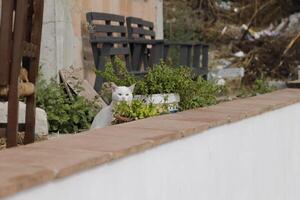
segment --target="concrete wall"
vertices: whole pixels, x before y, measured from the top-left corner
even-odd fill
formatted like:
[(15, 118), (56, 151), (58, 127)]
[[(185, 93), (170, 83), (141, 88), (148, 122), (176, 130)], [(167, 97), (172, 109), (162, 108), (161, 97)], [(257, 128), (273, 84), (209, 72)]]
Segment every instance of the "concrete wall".
[(26, 191), (4, 200), (28, 200), (37, 199), (50, 200), (55, 199), (60, 200), (96, 200), (100, 199), (111, 200), (170, 200), (181, 200), (185, 199), (198, 200), (272, 200), (300, 200), (300, 122), (300, 103), (241, 121), (211, 129), (200, 134), (167, 144), (130, 157), (119, 160), (103, 166)]
[(162, 0), (45, 0), (44, 19), (41, 58), (41, 63), (43, 66), (43, 72), (46, 77), (47, 78), (56, 76), (59, 69), (73, 65), (77, 67), (85, 67), (85, 72), (84, 76), (92, 83), (94, 78), (91, 74), (91, 69), (94, 65), (91, 58), (83, 54), (86, 47), (90, 49), (87, 39), (85, 13), (91, 11), (105, 12), (119, 14), (127, 16), (135, 16), (144, 18), (144, 19), (153, 21), (155, 24), (158, 38), (163, 38), (162, 4)]

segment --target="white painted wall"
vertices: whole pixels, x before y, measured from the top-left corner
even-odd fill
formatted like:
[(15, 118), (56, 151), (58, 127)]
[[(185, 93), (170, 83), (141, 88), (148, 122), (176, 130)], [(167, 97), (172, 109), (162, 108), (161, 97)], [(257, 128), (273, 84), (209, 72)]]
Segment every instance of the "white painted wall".
[(164, 38), (163, 25), (163, 0), (155, 0), (155, 5), (156, 21), (156, 39), (162, 39)]
[(300, 200), (300, 104), (291, 106), (242, 121), (212, 129), (200, 134), (155, 148), (151, 150), (69, 177), (21, 193), (5, 200), (34, 200), (38, 199), (49, 200), (100, 200), (207, 200)]
[(71, 14), (71, 10), (72, 0), (45, 0), (42, 37), (41, 52), (40, 63), (42, 67), (42, 73), (46, 79), (54, 78), (58, 76), (58, 71), (63, 68), (69, 67), (73, 64), (76, 59), (75, 55), (75, 49), (77, 41), (73, 31), (72, 19)]

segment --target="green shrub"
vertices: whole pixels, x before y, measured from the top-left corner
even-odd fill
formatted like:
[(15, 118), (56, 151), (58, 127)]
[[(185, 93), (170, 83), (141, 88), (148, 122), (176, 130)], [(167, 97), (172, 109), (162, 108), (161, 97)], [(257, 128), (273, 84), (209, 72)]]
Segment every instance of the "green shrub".
[(174, 67), (164, 62), (161, 62), (161, 63), (157, 65), (150, 69), (146, 76), (145, 74), (144, 79), (139, 81), (136, 86), (136, 91), (135, 89), (136, 94), (140, 94), (145, 95), (150, 94), (173, 93), (177, 93), (180, 88), (184, 86), (188, 86), (192, 80), (192, 72), (190, 68), (186, 67)]
[(75, 133), (84, 130), (89, 129), (92, 121), (97, 112), (97, 110), (93, 103), (86, 101), (83, 97), (77, 96), (71, 99), (67, 96), (62, 85), (58, 84), (55, 80), (51, 80), (48, 84), (45, 80), (41, 80), (38, 82), (37, 95), (37, 105), (42, 108), (46, 111), (48, 117), (49, 127), (49, 132), (70, 133)]
[(148, 95), (154, 94), (171, 93), (177, 93), (180, 95), (181, 101), (179, 104), (181, 110), (184, 110), (199, 107), (208, 106), (217, 103), (217, 97), (222, 91), (222, 87), (220, 87), (199, 77), (198, 79), (192, 72), (191, 68), (187, 67), (175, 67), (169, 63), (162, 62), (150, 69), (146, 75), (142, 79), (138, 79), (129, 74), (121, 60), (117, 60), (117, 68), (121, 69), (121, 73), (116, 71), (111, 63), (107, 64), (105, 69), (103, 73), (97, 73), (108, 81), (117, 83), (119, 85), (124, 85), (128, 86), (136, 82), (135, 90), (135, 94)]
[(254, 84), (252, 88), (253, 88), (253, 92), (254, 94), (252, 95), (263, 94), (268, 93), (274, 91), (275, 89), (276, 88), (272, 87), (269, 86), (267, 81), (263, 79), (258, 79), (256, 80), (255, 80)]
[(136, 93), (141, 94), (173, 93), (179, 93), (181, 100), (179, 104), (181, 110), (183, 110), (206, 106), (212, 105), (217, 103), (217, 97), (221, 92), (221, 87), (207, 81), (199, 77), (194, 80), (194, 75), (190, 67), (174, 67), (162, 62), (153, 68), (149, 70), (148, 74), (145, 76), (144, 80), (137, 84), (137, 88)]
[(106, 63), (104, 71), (97, 71), (96, 69), (96, 75), (99, 76), (103, 77), (107, 82), (113, 82), (118, 85), (121, 86), (129, 86), (137, 82), (137, 80), (133, 75), (129, 73), (124, 62), (117, 57), (114, 60)]
[(183, 85), (183, 86), (178, 92), (180, 95), (181, 99), (180, 104), (179, 104), (182, 110), (191, 109), (213, 105), (217, 103), (217, 96), (219, 96), (222, 92), (222, 87), (218, 86), (215, 84), (207, 81), (200, 77), (198, 77), (196, 81), (190, 81), (190, 84)]
[(271, 92), (277, 89), (275, 87), (271, 87), (269, 86), (267, 81), (263, 78), (260, 78), (255, 80), (253, 85), (247, 86), (243, 85), (237, 95), (239, 97), (244, 98), (254, 96)]

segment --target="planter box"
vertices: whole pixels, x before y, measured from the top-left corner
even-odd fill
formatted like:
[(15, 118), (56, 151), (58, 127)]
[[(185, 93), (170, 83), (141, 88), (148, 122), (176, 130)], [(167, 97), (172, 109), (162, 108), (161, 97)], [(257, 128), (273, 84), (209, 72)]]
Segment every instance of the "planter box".
[(178, 110), (180, 99), (180, 98), (179, 94), (175, 93), (170, 93), (168, 94), (162, 94), (144, 95), (135, 95), (134, 98), (135, 99), (141, 100), (146, 103), (149, 104), (151, 103), (156, 105), (167, 104), (170, 112), (177, 112)]

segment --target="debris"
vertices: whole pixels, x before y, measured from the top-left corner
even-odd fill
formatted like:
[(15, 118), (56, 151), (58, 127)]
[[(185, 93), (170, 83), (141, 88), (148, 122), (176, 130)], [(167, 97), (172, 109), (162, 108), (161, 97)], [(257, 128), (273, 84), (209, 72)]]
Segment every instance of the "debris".
[[(272, 5), (275, 1), (273, 0), (269, 0), (271, 1), (268, 1), (259, 7), (259, 9), (255, 10), (255, 12), (252, 16), (247, 26), (243, 26), (243, 28), (247, 28), (244, 31), (244, 33), (241, 39), (242, 40), (244, 40), (248, 33), (252, 34), (251, 35), (255, 34), (255, 32), (253, 33), (251, 33), (251, 29), (253, 25), (255, 20), (260, 13), (265, 10), (268, 6)], [(258, 35), (254, 35), (256, 36), (255, 39), (259, 39), (256, 37), (260, 37)]]
[(224, 69), (219, 70), (215, 71), (212, 71), (212, 74), (216, 74), (212, 76), (214, 77), (223, 78), (229, 79), (228, 78), (230, 78), (230, 79), (240, 77), (240, 78), (244, 77), (244, 72), (245, 72), (244, 68), (226, 68)]
[(285, 56), (292, 47), (297, 43), (300, 38), (300, 31), (291, 41), (287, 47), (286, 47), (285, 51), (284, 51), (282, 56)]
[(62, 82), (67, 93), (69, 98), (72, 100), (74, 100), (74, 97), (70, 89), (70, 87), (69, 87), (64, 75), (62, 69), (61, 71), (60, 69), (59, 74), (61, 81)]
[(226, 59), (220, 59), (220, 61), (219, 59), (216, 65), (217, 66), (214, 66), (215, 69), (220, 70), (227, 68), (229, 68), (231, 66), (232, 62)]
[(274, 38), (272, 37), (261, 38), (261, 39), (254, 41), (244, 41), (240, 43), (236, 44), (236, 48), (242, 50), (247, 55), (242, 59), (237, 59), (233, 65), (238, 66), (244, 66), (245, 70), (244, 84), (251, 84), (258, 78), (264, 77), (265, 78), (284, 80), (290, 79), (294, 79), (296, 75), (296, 67), (300, 64), (298, 56), (300, 52), (300, 45), (295, 43), (293, 47), (290, 48), (290, 52), (283, 56), (283, 53), (287, 48), (292, 38), (285, 36), (279, 36)]
[(246, 35), (245, 34), (245, 39), (251, 40), (256, 39), (256, 40), (262, 37), (274, 37), (285, 34), (291, 34), (296, 32), (300, 32), (299, 23), (300, 25), (300, 13), (295, 13), (286, 18), (282, 19), (278, 26), (274, 26), (274, 24), (270, 24), (268, 28), (262, 30), (257, 32), (252, 29), (248, 28), (248, 26), (244, 24), (241, 28), (243, 32), (244, 31), (248, 31)]
[(221, 86), (225, 86), (226, 85), (226, 81), (222, 78), (220, 76), (218, 82), (217, 80), (217, 85)]
[(78, 68), (70, 67), (68, 67), (70, 68), (60, 70), (59, 74), (65, 86), (69, 96), (78, 95), (83, 97), (87, 100), (91, 102), (94, 102), (97, 106), (102, 107), (108, 106), (107, 105), (103, 100), (99, 94), (94, 90), (87, 80), (85, 80), (81, 77), (82, 75), (82, 69)]
[(209, 80), (215, 83), (220, 86), (224, 86), (226, 85), (232, 90), (238, 90), (240, 87), (242, 78), (244, 77), (244, 69), (242, 68), (223, 68), (225, 69), (217, 70), (213, 70), (209, 72), (208, 76), (208, 80)]
[(271, 80), (273, 81), (268, 81), (268, 86), (272, 88), (283, 89), (287, 87), (287, 85), (285, 81), (281, 81)]
[[(285, 81), (297, 79), (298, 75), (297, 67), (300, 63), (299, 55), (300, 55), (300, 0), (290, 0), (286, 1), (282, 0), (245, 0), (241, 1), (237, 0), (222, 1), (216, 0), (199, 1), (179, 0), (164, 0), (171, 5), (176, 1), (183, 5), (190, 6), (194, 12), (187, 12), (185, 18), (189, 18), (190, 25), (196, 29), (193, 34), (195, 40), (203, 40), (211, 45), (210, 58), (210, 64), (211, 72), (208, 78), (218, 81), (218, 71), (226, 70), (227, 68), (244, 67), (243, 84), (250, 85), (254, 83), (256, 79), (262, 78), (269, 80), (281, 80)], [(226, 60), (232, 63), (222, 63), (218, 60)], [(169, 35), (175, 36), (175, 30)], [(200, 25), (195, 28), (194, 24)], [(213, 8), (207, 5), (214, 5)], [(177, 14), (177, 18), (182, 17)], [(228, 80), (224, 79), (228, 85)], [(205, 11), (210, 8), (208, 12)]]
[(247, 26), (248, 25), (243, 24), (241, 27), (242, 32), (244, 33), (242, 38), (247, 40), (253, 41), (260, 38), (260, 37), (257, 33), (257, 32)]
[(288, 81), (287, 83), (287, 87), (292, 88), (300, 88), (300, 80), (296, 80), (294, 81)]
[(222, 35), (224, 35), (226, 32), (228, 28), (228, 26), (226, 26), (222, 29), (221, 34)]
[(232, 2), (228, 1), (227, 2), (223, 1), (219, 2), (221, 3), (216, 2), (216, 5), (220, 8), (224, 10), (230, 11), (232, 8)]
[(234, 56), (240, 58), (241, 58), (245, 57), (245, 53), (243, 51), (239, 51), (235, 53), (234, 52)]
[[(40, 108), (36, 108), (36, 113), (35, 130), (35, 134), (40, 136), (49, 134), (48, 133), (48, 125), (47, 116), (46, 112), (42, 109)], [(6, 102), (2, 103), (1, 101), (0, 103), (0, 123), (7, 123), (7, 110), (8, 103)], [(24, 124), (25, 122), (26, 108), (26, 104), (22, 102), (19, 102), (19, 112), (18, 121), (20, 124)]]

